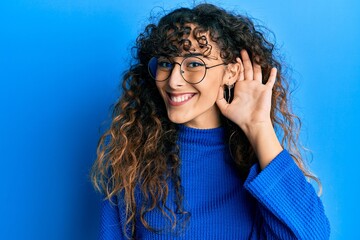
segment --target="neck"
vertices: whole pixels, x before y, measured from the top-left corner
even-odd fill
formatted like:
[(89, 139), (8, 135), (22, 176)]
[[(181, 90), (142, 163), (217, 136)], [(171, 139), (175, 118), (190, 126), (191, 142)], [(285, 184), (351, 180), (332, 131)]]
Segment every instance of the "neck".
[(218, 107), (217, 106), (212, 108), (212, 110), (206, 114), (196, 119), (194, 119), (191, 121), (184, 123), (184, 125), (191, 128), (204, 129), (208, 129), (217, 128), (221, 126), (221, 113)]

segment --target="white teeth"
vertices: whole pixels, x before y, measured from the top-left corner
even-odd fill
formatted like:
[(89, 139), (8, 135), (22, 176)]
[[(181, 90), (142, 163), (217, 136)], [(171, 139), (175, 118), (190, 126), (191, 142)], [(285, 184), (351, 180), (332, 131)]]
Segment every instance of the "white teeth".
[(171, 100), (174, 102), (178, 103), (183, 102), (187, 100), (193, 96), (192, 94), (184, 94), (186, 95), (178, 96), (171, 96)]

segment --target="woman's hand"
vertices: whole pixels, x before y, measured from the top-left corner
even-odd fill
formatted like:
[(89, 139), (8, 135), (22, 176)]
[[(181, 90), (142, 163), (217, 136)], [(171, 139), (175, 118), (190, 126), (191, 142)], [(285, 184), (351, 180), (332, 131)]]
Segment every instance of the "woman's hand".
[(225, 100), (223, 94), (224, 90), (223, 87), (220, 88), (217, 103), (218, 106), (223, 115), (235, 123), (246, 133), (252, 127), (260, 124), (271, 123), (270, 115), (272, 90), (275, 82), (277, 72), (276, 67), (272, 69), (268, 80), (266, 84), (262, 84), (262, 73), (260, 65), (253, 63), (253, 65), (246, 50), (241, 50), (242, 62), (239, 57), (237, 60), (241, 67), (241, 71), (238, 79), (235, 83), (233, 100), (230, 104)]
[(244, 49), (241, 52), (242, 62), (239, 57), (237, 60), (240, 65), (241, 63), (241, 70), (239, 78), (234, 87), (234, 96), (232, 101), (230, 104), (225, 100), (223, 95), (224, 89), (220, 87), (217, 100), (216, 102), (222, 114), (235, 123), (243, 130), (253, 147), (259, 159), (261, 167), (264, 168), (277, 154), (281, 152), (282, 148), (277, 138), (271, 122), (270, 114), (271, 106), (272, 89), (276, 79), (277, 69), (272, 67), (269, 78), (266, 84), (262, 84), (262, 73), (260, 65), (251, 62), (248, 54)]

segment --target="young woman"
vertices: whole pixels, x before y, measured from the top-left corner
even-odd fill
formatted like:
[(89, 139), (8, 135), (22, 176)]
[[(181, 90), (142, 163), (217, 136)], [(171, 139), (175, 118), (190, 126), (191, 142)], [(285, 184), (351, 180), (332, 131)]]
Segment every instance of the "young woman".
[[(210, 4), (201, 4), (192, 9), (180, 8), (162, 17), (158, 24), (150, 24), (138, 38), (136, 61), (124, 76), (122, 96), (114, 108), (112, 124), (100, 140), (98, 148), (98, 157), (93, 167), (92, 176), (95, 187), (104, 194), (101, 223), (101, 239), (328, 239), (330, 229), (321, 201), (306, 177), (313, 177), (305, 168), (297, 147), (297, 117), (288, 110), (288, 84), (282, 73), (281, 65), (274, 55), (274, 47), (246, 16), (236, 15)], [(280, 142), (277, 135), (282, 137)]]

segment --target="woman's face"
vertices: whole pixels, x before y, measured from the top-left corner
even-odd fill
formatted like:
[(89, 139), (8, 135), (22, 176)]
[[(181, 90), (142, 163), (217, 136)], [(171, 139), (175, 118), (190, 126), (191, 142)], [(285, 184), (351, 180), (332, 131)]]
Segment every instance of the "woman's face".
[[(226, 65), (221, 65), (207, 69), (204, 79), (199, 83), (195, 84), (191, 84), (184, 80), (180, 72), (180, 64), (173, 64), (174, 67), (168, 79), (161, 82), (157, 81), (156, 85), (165, 103), (169, 119), (173, 122), (179, 124), (184, 124), (189, 127), (204, 129), (209, 128), (214, 128), (220, 126), (220, 112), (215, 102), (218, 95), (220, 86), (226, 84), (225, 75)], [(210, 56), (197, 56), (204, 61), (206, 66), (212, 66), (223, 63), (218, 50), (216, 43), (212, 42), (207, 38), (209, 43), (212, 47)], [(193, 37), (188, 37), (192, 44), (192, 48), (189, 52), (201, 55), (201, 52), (197, 42)], [(184, 60), (185, 53), (178, 57), (169, 59), (173, 62), (180, 63)]]

